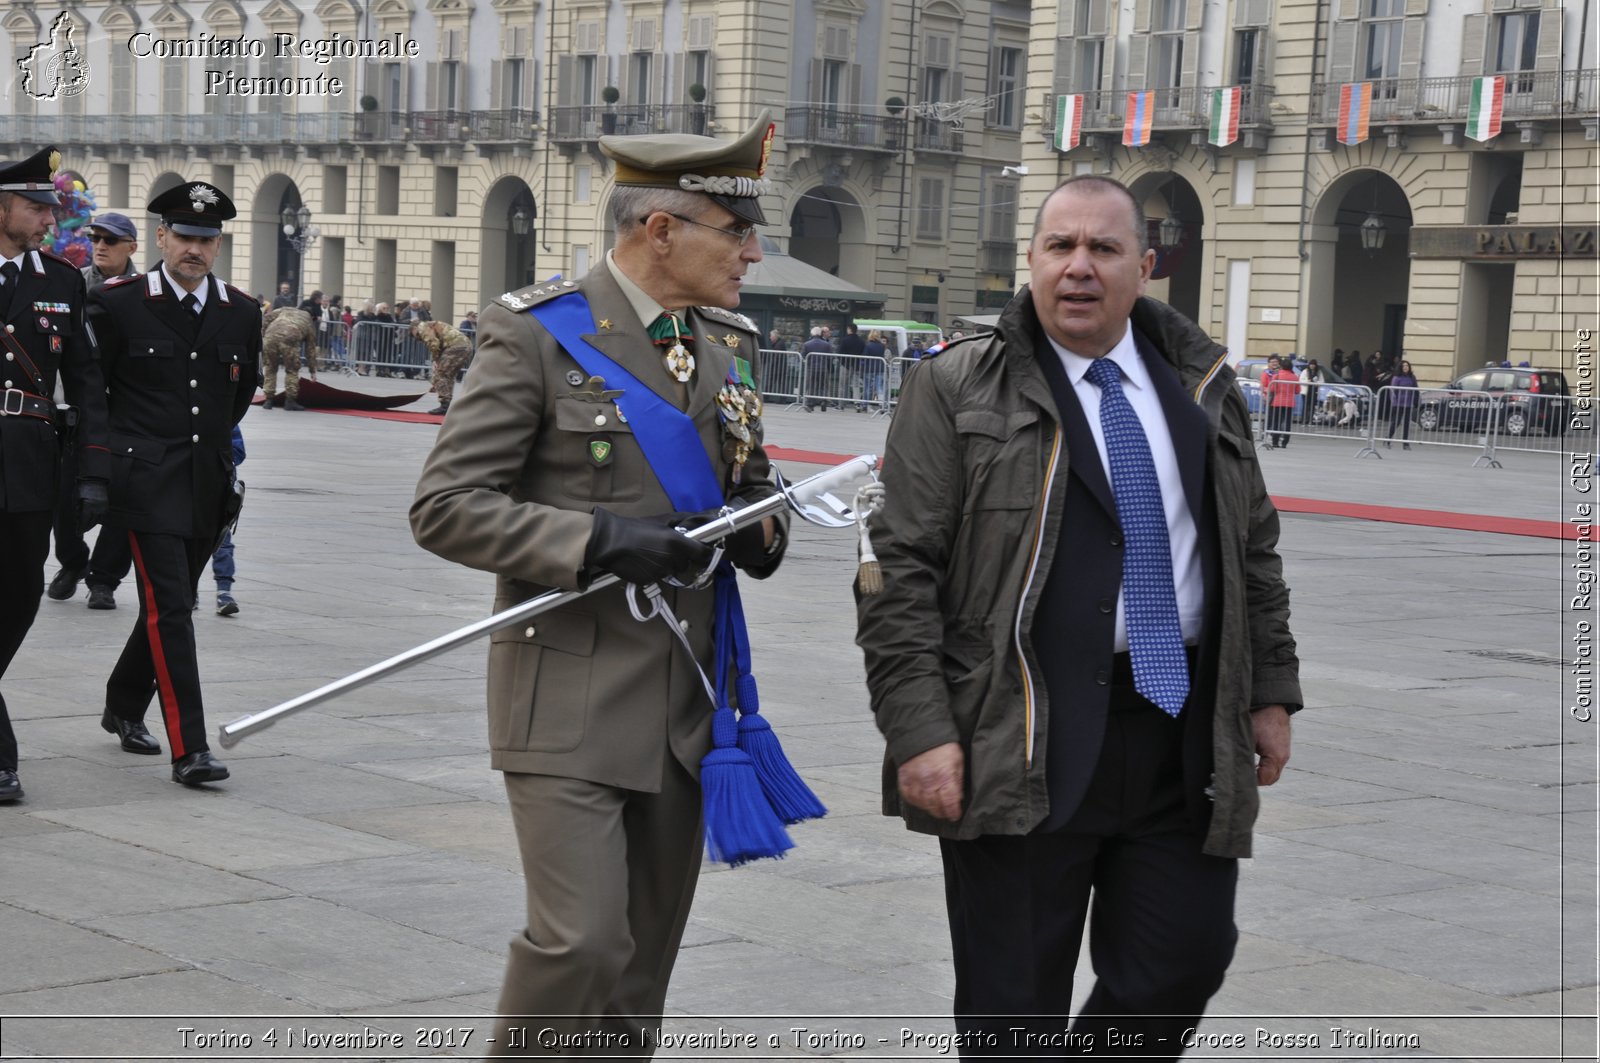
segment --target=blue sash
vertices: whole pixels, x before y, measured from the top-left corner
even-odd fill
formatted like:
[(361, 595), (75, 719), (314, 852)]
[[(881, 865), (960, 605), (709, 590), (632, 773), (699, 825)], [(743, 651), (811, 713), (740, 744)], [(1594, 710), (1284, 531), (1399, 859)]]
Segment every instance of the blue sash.
[[(616, 400), (647, 462), (676, 511), (691, 512), (719, 509), (725, 504), (722, 488), (692, 420), (583, 338), (595, 331), (594, 318), (584, 295), (575, 291), (535, 305), (529, 311), (589, 375), (603, 377), (608, 389), (623, 390)], [(715, 687), (720, 707), (730, 706), (726, 681), (731, 667), (737, 667), (742, 712), (755, 711), (750, 646), (733, 565), (723, 560), (715, 575), (714, 604)]]

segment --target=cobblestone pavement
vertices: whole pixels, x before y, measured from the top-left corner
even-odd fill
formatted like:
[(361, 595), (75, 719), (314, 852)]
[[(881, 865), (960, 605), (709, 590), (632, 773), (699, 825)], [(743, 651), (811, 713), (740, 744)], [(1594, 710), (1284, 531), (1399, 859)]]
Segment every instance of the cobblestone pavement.
[[(523, 901), (504, 793), (485, 756), (484, 647), (466, 648), (292, 718), (223, 753), (234, 778), (198, 793), (171, 784), (165, 759), (124, 755), (98, 726), (104, 680), (135, 616), (127, 586), (112, 613), (49, 600), (5, 683), (22, 746), (25, 799), (0, 812), (0, 1058), (138, 1059), (475, 1057)], [(1191, 1055), (1215, 1058), (1595, 1058), (1596, 731), (1568, 718), (1562, 698), (1564, 558), (1556, 540), (1288, 513), (1282, 538), (1309, 708), (1296, 719), (1293, 764), (1265, 799), (1254, 858), (1242, 870), (1239, 956)], [(786, 860), (705, 872), (670, 994), (664, 1058), (944, 1058), (952, 983), (936, 846), (878, 814), (881, 744), (866, 707), (851, 604), (853, 537), (799, 524), (784, 568), (746, 591), (765, 711), (832, 814), (795, 832), (798, 847)], [(249, 504), (237, 535), (239, 615), (215, 616), (206, 579), (196, 620), (211, 730), (486, 615), (492, 579), (440, 561), (413, 545), (404, 517), (434, 427), (328, 414), (253, 411), (247, 418)], [(1422, 450), (1357, 461), (1344, 443), (1308, 440), (1261, 457), (1275, 494), (1562, 521), (1560, 456), (1501, 454), (1506, 469), (1471, 469), (1469, 452)], [(887, 421), (865, 414), (770, 411), (769, 440), (778, 446), (843, 453), (879, 451)]]

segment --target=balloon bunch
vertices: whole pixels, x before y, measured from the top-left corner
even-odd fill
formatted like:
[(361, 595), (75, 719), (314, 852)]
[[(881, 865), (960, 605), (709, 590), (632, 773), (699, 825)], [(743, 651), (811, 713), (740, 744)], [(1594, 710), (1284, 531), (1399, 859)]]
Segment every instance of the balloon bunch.
[(95, 211), (95, 198), (81, 179), (69, 172), (61, 172), (53, 179), (61, 203), (55, 209), (56, 222), (46, 234), (45, 246), (54, 253), (61, 256), (80, 268), (88, 264), (91, 258), (92, 248), (84, 231)]

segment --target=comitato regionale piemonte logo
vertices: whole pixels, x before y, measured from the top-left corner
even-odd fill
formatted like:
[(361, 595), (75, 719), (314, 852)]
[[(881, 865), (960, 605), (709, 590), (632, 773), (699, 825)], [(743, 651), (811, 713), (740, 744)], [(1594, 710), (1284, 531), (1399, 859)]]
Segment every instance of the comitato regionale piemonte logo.
[(87, 60), (74, 41), (75, 26), (68, 12), (61, 12), (52, 23), (49, 37), (46, 41), (32, 47), (17, 63), (22, 75), (21, 88), (26, 95), (36, 100), (45, 101), (79, 95), (87, 89), (90, 78)]

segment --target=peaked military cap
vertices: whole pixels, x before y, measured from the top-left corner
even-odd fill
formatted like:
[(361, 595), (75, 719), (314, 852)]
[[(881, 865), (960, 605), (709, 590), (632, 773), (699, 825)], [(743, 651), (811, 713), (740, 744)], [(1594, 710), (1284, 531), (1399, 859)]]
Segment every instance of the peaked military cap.
[(214, 187), (202, 182), (186, 182), (159, 195), (147, 204), (147, 211), (161, 216), (162, 224), (172, 231), (186, 236), (207, 237), (220, 235), (224, 221), (233, 219), (238, 212), (229, 197)]
[(54, 176), (61, 160), (60, 152), (52, 145), (21, 161), (8, 164), (0, 164), (0, 192), (12, 192), (32, 201), (59, 206), (60, 199), (55, 190)]
[(615, 182), (620, 185), (671, 188), (703, 193), (741, 219), (757, 224), (767, 223), (759, 201), (760, 195), (773, 191), (772, 182), (763, 177), (775, 132), (769, 110), (762, 110), (747, 131), (734, 141), (692, 134), (623, 135), (601, 136), (599, 149), (616, 163)]

